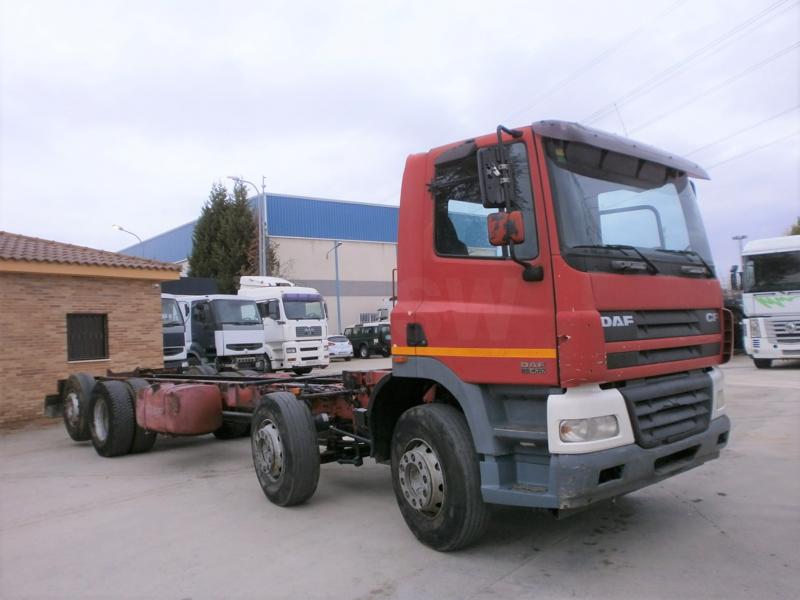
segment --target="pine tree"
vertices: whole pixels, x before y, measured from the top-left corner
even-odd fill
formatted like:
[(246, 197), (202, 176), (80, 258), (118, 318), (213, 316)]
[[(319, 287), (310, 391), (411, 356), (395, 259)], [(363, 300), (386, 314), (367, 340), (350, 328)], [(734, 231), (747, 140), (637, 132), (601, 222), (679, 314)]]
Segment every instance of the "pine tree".
[(794, 224), (787, 230), (786, 235), (800, 235), (800, 217), (798, 217)]
[[(246, 187), (237, 183), (231, 195), (221, 183), (214, 183), (195, 228), (193, 239), (193, 250), (190, 259), (190, 275), (194, 276), (215, 278), (221, 293), (235, 293), (238, 288), (239, 276), (257, 273), (257, 223), (254, 217), (251, 204), (247, 201)], [(270, 270), (270, 274), (277, 274), (281, 268), (273, 252), (270, 263), (276, 270)]]
[(216, 246), (221, 219), (224, 212), (227, 198), (227, 191), (221, 183), (214, 183), (212, 187), (207, 200), (202, 209), (201, 215), (196, 224), (193, 235), (193, 244), (192, 253), (189, 259), (190, 265), (190, 276), (197, 277), (216, 277), (217, 267), (215, 263), (214, 250)]

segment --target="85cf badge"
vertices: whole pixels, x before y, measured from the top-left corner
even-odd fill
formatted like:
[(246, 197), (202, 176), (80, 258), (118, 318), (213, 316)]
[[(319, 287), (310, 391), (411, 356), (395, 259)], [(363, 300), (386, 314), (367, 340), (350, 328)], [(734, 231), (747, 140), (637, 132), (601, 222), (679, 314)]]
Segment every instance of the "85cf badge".
[(522, 361), (520, 364), (522, 374), (529, 375), (539, 375), (546, 374), (547, 369), (544, 362), (540, 361)]

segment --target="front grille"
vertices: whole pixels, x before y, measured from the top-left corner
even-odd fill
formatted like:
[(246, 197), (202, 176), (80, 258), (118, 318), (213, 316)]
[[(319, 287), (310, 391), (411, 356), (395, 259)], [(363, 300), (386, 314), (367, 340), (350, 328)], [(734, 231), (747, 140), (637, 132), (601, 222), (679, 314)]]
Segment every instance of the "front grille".
[(800, 319), (786, 319), (782, 320), (772, 319), (765, 319), (766, 329), (768, 337), (782, 343), (800, 343)]
[(297, 326), (296, 329), (296, 335), (298, 338), (303, 337), (317, 337), (321, 336), (322, 332), (322, 326)]
[(627, 341), (714, 334), (720, 332), (719, 309), (691, 309), (689, 310), (642, 310), (604, 311), (600, 313), (606, 342)]
[(184, 347), (166, 347), (168, 348), (164, 348), (164, 355), (167, 356), (174, 356), (180, 354), (184, 351)]
[(255, 350), (259, 349), (263, 346), (258, 343), (241, 343), (237, 344), (227, 344), (226, 347), (227, 349), (237, 351), (251, 350)]
[(633, 367), (673, 361), (687, 360), (719, 355), (721, 351), (721, 345), (717, 343), (683, 346), (671, 348), (662, 348), (647, 350), (611, 353), (607, 354), (607, 368), (616, 369)]
[(636, 441), (642, 448), (651, 448), (676, 441), (704, 431), (709, 427), (712, 405), (713, 390), (710, 376), (702, 371), (694, 371), (627, 382), (618, 388), (626, 402)]
[(309, 346), (311, 347), (300, 347), (300, 351), (303, 352), (317, 352), (319, 351), (318, 347), (314, 346)]

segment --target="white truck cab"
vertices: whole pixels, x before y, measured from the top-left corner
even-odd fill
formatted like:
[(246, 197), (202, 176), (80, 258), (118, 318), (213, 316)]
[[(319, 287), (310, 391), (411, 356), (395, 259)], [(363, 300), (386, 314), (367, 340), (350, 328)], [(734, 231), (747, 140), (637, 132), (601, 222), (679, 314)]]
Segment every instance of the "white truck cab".
[(264, 343), (264, 331), (258, 308), (254, 301), (234, 295), (215, 294), (198, 296), (179, 296), (175, 297), (184, 314), (187, 327), (187, 341), (188, 361), (190, 365), (207, 364), (213, 365), (218, 371), (226, 369), (242, 369), (265, 370), (267, 365)]
[(161, 294), (162, 314), (162, 328), (164, 363), (164, 367), (180, 369), (187, 366), (186, 321), (183, 311), (174, 295), (168, 294)]
[(327, 346), (328, 329), (325, 303), (319, 292), (315, 288), (300, 287), (283, 278), (258, 276), (241, 276), (238, 296), (253, 299), (258, 305), (263, 322), (265, 347), (269, 363), (268, 367), (274, 370), (291, 370), (298, 374), (308, 373), (314, 368), (328, 367), (330, 361)]
[(756, 368), (769, 368), (775, 359), (800, 358), (800, 235), (752, 240), (745, 245), (742, 256), (743, 261), (742, 296), (744, 318), (744, 342), (746, 354), (753, 358)]

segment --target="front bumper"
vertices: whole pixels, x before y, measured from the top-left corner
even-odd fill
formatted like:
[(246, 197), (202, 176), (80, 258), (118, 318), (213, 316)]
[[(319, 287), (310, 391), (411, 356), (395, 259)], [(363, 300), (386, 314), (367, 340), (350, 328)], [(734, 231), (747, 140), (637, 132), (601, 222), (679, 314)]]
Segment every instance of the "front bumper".
[[(730, 430), (730, 420), (724, 415), (712, 420), (706, 431), (673, 443), (649, 449), (633, 444), (585, 454), (551, 454), (546, 464), (536, 459), (526, 460), (524, 456), (504, 457), (502, 461), (487, 456), (481, 463), (482, 493), (485, 502), (510, 505), (556, 509), (571, 509), (582, 508), (599, 501), (628, 493), (700, 465), (719, 456), (720, 451), (727, 443)], [(516, 471), (516, 482), (510, 486), (500, 486), (501, 474), (510, 470)], [(546, 476), (547, 485), (525, 485), (528, 473), (534, 481)]]

